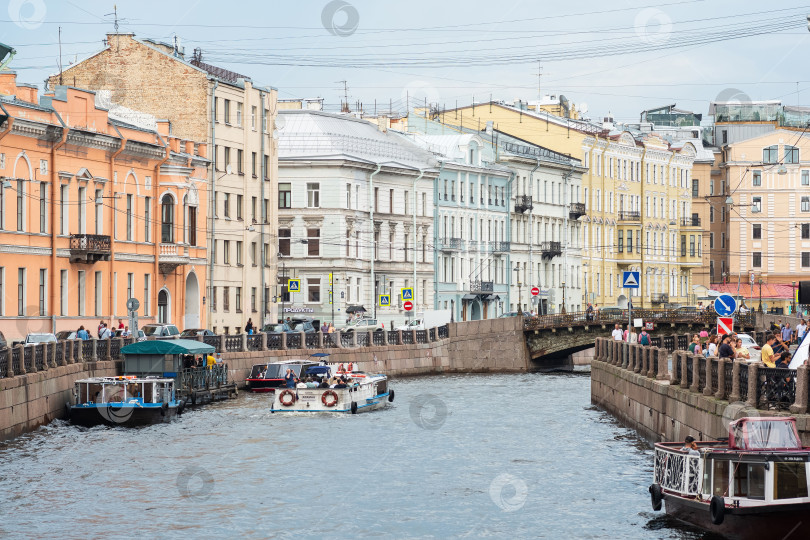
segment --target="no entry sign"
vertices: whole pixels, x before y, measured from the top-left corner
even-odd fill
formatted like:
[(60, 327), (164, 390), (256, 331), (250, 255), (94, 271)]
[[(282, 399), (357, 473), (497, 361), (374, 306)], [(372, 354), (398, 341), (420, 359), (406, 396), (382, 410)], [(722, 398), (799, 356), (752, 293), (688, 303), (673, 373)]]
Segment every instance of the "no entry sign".
[(733, 331), (733, 317), (717, 317), (717, 334), (722, 335), (731, 334)]
[(531, 294), (534, 296), (538, 296), (540, 293), (540, 289), (537, 287), (533, 287), (531, 290)]
[(405, 301), (403, 304), (403, 308), (407, 311), (411, 311), (413, 308), (413, 303), (410, 301)]

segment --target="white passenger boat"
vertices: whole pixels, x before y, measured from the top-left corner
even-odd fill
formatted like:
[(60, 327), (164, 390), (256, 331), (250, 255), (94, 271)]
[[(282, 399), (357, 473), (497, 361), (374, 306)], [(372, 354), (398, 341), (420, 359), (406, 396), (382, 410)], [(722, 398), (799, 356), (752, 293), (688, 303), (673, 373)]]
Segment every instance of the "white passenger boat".
[(699, 442), (697, 450), (684, 450), (681, 443), (659, 443), (655, 445), (654, 483), (649, 487), (653, 510), (660, 510), (665, 503), (667, 513), (678, 519), (729, 538), (742, 539), (791, 538), (810, 538), (810, 501), (808, 479), (810, 475), (810, 448), (802, 447), (794, 418), (786, 417), (740, 418), (731, 423), (728, 440)]
[(174, 379), (153, 377), (118, 376), (116, 377), (93, 377), (76, 381), (73, 393), (73, 403), (66, 404), (69, 419), (71, 423), (89, 427), (98, 425), (121, 426), (136, 426), (167, 422), (174, 416), (182, 413), (184, 402), (177, 399)]
[(302, 379), (311, 379), (320, 385), (325, 381), (334, 380), (333, 375), (346, 380), (345, 384), (340, 384), (334, 387), (278, 388), (273, 394), (272, 412), (335, 412), (356, 414), (382, 408), (394, 400), (394, 390), (389, 388), (387, 376), (380, 374), (370, 374), (360, 371), (337, 370), (341, 365), (329, 365), (308, 366), (302, 374)]

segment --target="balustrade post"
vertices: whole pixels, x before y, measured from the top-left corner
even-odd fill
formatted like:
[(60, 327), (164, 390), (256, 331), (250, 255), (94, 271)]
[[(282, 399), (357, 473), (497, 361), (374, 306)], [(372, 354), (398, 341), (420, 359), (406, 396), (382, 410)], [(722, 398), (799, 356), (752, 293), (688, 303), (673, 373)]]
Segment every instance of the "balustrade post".
[(712, 362), (716, 360), (714, 357), (705, 358), (706, 372), (706, 377), (705, 386), (703, 389), (703, 395), (708, 397), (713, 395), (714, 391), (712, 389), (713, 384), (712, 369)]
[(43, 365), (43, 371), (47, 370), (51, 367), (49, 361), (49, 354), (50, 348), (54, 345), (51, 343), (43, 343), (42, 345), (43, 351), (42, 349)]
[(701, 392), (699, 374), (700, 362), (706, 359), (701, 355), (697, 355), (693, 354), (692, 357), (693, 361), (692, 370), (692, 385), (688, 388), (692, 392), (697, 393)]
[(644, 367), (643, 367), (649, 353), (650, 346), (644, 346), (640, 352), (633, 367), (632, 371), (636, 373), (640, 373)]
[(747, 407), (758, 408), (758, 376), (759, 367), (757, 363), (750, 364), (746, 363), (746, 367), (748, 370), (748, 397), (746, 403)]
[(57, 364), (56, 353), (57, 344), (58, 343), (55, 342), (48, 344), (47, 355), (46, 361), (49, 365), (49, 367), (54, 368), (59, 364)]
[[(14, 375), (21, 375), (26, 373), (27, 371), (25, 367), (25, 360), (24, 356), (25, 346), (22, 344), (17, 345), (19, 357), (19, 367), (20, 371)], [(8, 362), (11, 364), (13, 363), (10, 361)]]
[(648, 378), (653, 378), (656, 376), (655, 369), (655, 361), (659, 353), (662, 349), (666, 350), (661, 347), (650, 347), (650, 352), (649, 350), (648, 356), (647, 371), (641, 374)]
[(356, 348), (357, 346), (357, 331), (353, 331), (352, 333), (351, 331), (352, 338), (352, 342), (351, 344), (352, 348)]
[(63, 343), (63, 348), (65, 352), (66, 359), (66, 364), (71, 364), (76, 363), (76, 361), (73, 353), (73, 349), (74, 345), (73, 340), (65, 340)]
[(622, 342), (620, 346), (621, 351), (618, 363), (619, 366), (624, 369), (626, 368), (628, 363), (629, 349), (629, 343)]
[(412, 344), (417, 344), (416, 330), (412, 330), (408, 331), (411, 333), (411, 338)]
[(614, 365), (619, 365), (621, 361), (621, 342), (613, 340), (613, 356), (611, 364)]
[(728, 358), (721, 358), (717, 360), (718, 362), (718, 377), (717, 386), (718, 388), (714, 396), (717, 399), (725, 399), (725, 377), (726, 369), (732, 360)]
[(267, 333), (265, 332), (261, 332), (261, 349), (262, 351), (266, 351), (268, 350), (267, 345)]
[(740, 369), (746, 369), (746, 362), (738, 360), (731, 360), (732, 376), (732, 392), (728, 399), (729, 403), (739, 402), (741, 399), (740, 382), (741, 378), (740, 373)]
[(14, 370), (13, 362), (12, 357), (13, 359), (13, 347), (9, 347), (7, 350), (7, 368), (5, 378), (13, 378), (16, 374)]
[(318, 332), (318, 337), (319, 335), (318, 342), (318, 348), (323, 349), (324, 347), (324, 340), (325, 336), (323, 332)]
[(103, 360), (110, 361), (112, 360), (111, 353), (112, 338), (105, 338), (104, 340), (106, 348), (105, 348)]
[[(388, 343), (388, 331), (383, 330), (382, 333), (382, 345), (387, 347)], [(428, 341), (430, 341), (431, 333), (429, 329), (427, 332)], [(434, 332), (435, 336), (436, 332)]]
[(302, 332), (299, 332), (300, 337), (299, 342), (299, 349), (305, 349), (306, 347), (306, 334), (304, 331), (300, 331)]
[(672, 354), (672, 358), (673, 372), (672, 370), (670, 381), (672, 385), (676, 386), (680, 385), (681, 373), (681, 359), (682, 351), (676, 349)]
[(335, 346), (338, 348), (344, 348), (342, 342), (342, 333), (339, 329), (334, 332), (335, 338)]
[(596, 338), (595, 342), (596, 346), (596, 359), (599, 361), (604, 361), (604, 342), (605, 344), (604, 338)]
[(222, 334), (218, 336), (219, 340), (219, 344), (216, 348), (216, 352), (222, 352), (226, 351), (226, 334)]
[(660, 349), (658, 352), (658, 370), (656, 378), (658, 380), (668, 380), (670, 376), (668, 362), (670, 352), (666, 349)]
[(802, 365), (797, 368), (795, 396), (794, 402), (790, 407), (790, 412), (796, 414), (806, 414), (808, 410), (808, 394), (810, 390), (810, 368), (806, 365)]
[(283, 331), (280, 335), (280, 349), (283, 350), (287, 350), (287, 333)]
[(241, 336), (241, 347), (240, 351), (243, 352), (248, 351), (248, 342), (247, 344), (248, 338), (248, 334), (246, 333), (242, 333)]
[(607, 340), (606, 338), (605, 345), (605, 362), (609, 364), (612, 363), (612, 344), (613, 344), (612, 340)]
[(81, 338), (77, 338), (70, 341), (74, 342), (73, 343), (73, 347), (78, 349), (76, 354), (77, 358), (77, 362), (80, 363), (84, 361), (83, 356), (83, 351), (81, 345)]
[(35, 344), (31, 346), (32, 353), (31, 356), (31, 371), (29, 372), (33, 373), (37, 371), (36, 360), (36, 352), (38, 344)]
[(624, 367), (629, 371), (633, 371), (636, 362), (638, 357), (641, 353), (639, 346), (633, 343), (630, 348), (630, 352), (629, 352), (627, 365)]
[(689, 385), (688, 384), (688, 373), (689, 369), (688, 362), (688, 358), (690, 357), (690, 353), (687, 351), (683, 351), (681, 357), (681, 372), (680, 387), (683, 389), (687, 389)]

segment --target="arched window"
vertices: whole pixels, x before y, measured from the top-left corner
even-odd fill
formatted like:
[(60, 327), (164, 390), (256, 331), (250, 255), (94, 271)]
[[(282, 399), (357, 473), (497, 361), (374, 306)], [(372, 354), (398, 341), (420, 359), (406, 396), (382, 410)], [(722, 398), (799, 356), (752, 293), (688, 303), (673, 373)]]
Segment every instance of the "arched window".
[(163, 195), (161, 202), (161, 243), (174, 243), (174, 201), (170, 194)]
[(158, 297), (158, 323), (163, 324), (168, 324), (168, 292), (164, 289), (160, 289)]

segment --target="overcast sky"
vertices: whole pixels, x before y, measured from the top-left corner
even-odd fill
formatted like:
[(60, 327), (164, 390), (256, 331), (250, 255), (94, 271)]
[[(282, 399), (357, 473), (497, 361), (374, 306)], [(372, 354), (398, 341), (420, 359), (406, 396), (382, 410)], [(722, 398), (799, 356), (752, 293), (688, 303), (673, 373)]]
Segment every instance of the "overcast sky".
[(367, 109), (389, 107), (402, 110), (409, 95), (412, 105), (425, 100), (451, 106), (490, 99), (536, 99), (539, 85), (543, 93), (563, 94), (577, 105), (587, 104), (589, 116), (596, 118), (611, 111), (618, 120), (637, 121), (640, 110), (670, 103), (704, 114), (716, 96), (748, 96), (752, 99), (780, 99), (785, 103), (810, 105), (810, 35), (805, 24), (810, 5), (791, 0), (778, 2), (685, 0), (671, 2), (622, 0), (614, 1), (535, 2), (516, 0), (423, 1), (393, 2), (350, 0), (279, 2), (252, 0), (226, 3), (210, 0), (161, 1), (39, 0), (0, 0), (0, 40), (19, 51), (11, 65), (23, 81), (39, 84), (58, 68), (58, 29), (61, 25), (63, 64), (100, 50), (106, 33), (113, 32), (113, 3), (117, 3), (121, 31), (171, 42), (176, 34), (189, 57), (193, 48), (201, 47), (205, 61), (248, 75), (257, 83), (277, 87), (281, 99), (324, 96), (328, 107), (336, 107), (343, 95), (343, 82), (347, 81), (349, 102), (362, 101)]

